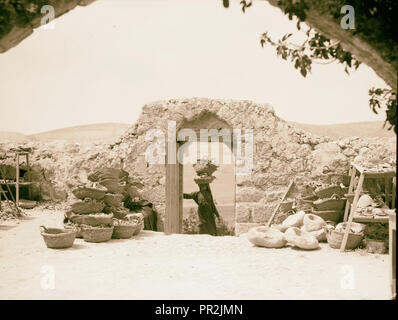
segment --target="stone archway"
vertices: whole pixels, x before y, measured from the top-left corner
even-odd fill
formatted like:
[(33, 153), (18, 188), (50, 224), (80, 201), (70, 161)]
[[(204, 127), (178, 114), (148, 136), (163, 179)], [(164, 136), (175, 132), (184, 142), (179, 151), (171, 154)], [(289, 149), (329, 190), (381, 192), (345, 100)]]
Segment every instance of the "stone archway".
[[(327, 137), (315, 136), (293, 126), (276, 116), (272, 107), (267, 104), (259, 104), (249, 101), (217, 100), (204, 98), (192, 98), (153, 102), (143, 106), (140, 118), (107, 153), (105, 158), (110, 160), (107, 165), (120, 165), (120, 157), (124, 159), (125, 169), (140, 182), (140, 192), (143, 198), (153, 203), (159, 215), (158, 231), (180, 232), (181, 207), (179, 198), (182, 190), (182, 184), (179, 180), (181, 168), (176, 164), (167, 165), (169, 151), (166, 136), (171, 138), (176, 147), (172, 152), (176, 158), (178, 147), (177, 132), (185, 127), (197, 128), (198, 123), (204, 128), (231, 128), (242, 131), (242, 154), (246, 152), (245, 132), (252, 129), (253, 139), (252, 165), (246, 174), (238, 174), (244, 157), (240, 154), (235, 157), (236, 174), (235, 189), (235, 232), (238, 236), (252, 227), (267, 223), (269, 219), (292, 179), (296, 181), (295, 192), (304, 194), (310, 183), (338, 183), (348, 171), (349, 163), (357, 156), (372, 149), (379, 150), (383, 157), (396, 156), (396, 140), (351, 138), (334, 141)], [(147, 151), (155, 139), (149, 133), (155, 129), (158, 133), (158, 138), (165, 142), (161, 149), (160, 161), (155, 164), (148, 164), (146, 157)], [(171, 122), (175, 123), (175, 135), (168, 135), (168, 125)], [(172, 226), (168, 227), (168, 221), (178, 221)], [(169, 214), (172, 220), (167, 220)], [(176, 192), (171, 195), (173, 188)]]
[[(234, 142), (232, 136), (233, 131), (232, 126), (225, 121), (221, 119), (214, 113), (204, 110), (191, 119), (183, 118), (176, 126), (177, 139), (175, 141), (176, 148), (169, 148), (170, 139), (167, 137), (166, 150), (166, 159), (169, 159), (169, 152), (175, 153), (176, 163), (166, 163), (166, 186), (165, 184), (166, 200), (165, 233), (182, 233), (183, 205), (183, 166), (180, 152), (183, 146), (187, 141), (187, 133), (192, 143), (205, 142), (216, 142), (225, 144), (231, 148)], [(210, 134), (206, 136), (203, 135), (204, 131)], [(196, 137), (196, 141), (192, 140)], [(228, 139), (229, 132), (229, 141)]]

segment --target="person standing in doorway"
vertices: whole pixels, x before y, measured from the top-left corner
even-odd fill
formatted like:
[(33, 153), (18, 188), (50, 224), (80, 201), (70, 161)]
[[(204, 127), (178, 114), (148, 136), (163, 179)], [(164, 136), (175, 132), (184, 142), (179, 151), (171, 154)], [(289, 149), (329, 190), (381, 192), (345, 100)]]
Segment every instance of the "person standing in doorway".
[(184, 199), (193, 199), (197, 203), (198, 207), (198, 213), (200, 221), (199, 228), (199, 234), (209, 234), (215, 236), (217, 235), (217, 231), (215, 219), (215, 215), (220, 222), (220, 216), (218, 211), (215, 205), (209, 183), (198, 183), (200, 181), (196, 181), (198, 185), (200, 190), (189, 194), (183, 194)]

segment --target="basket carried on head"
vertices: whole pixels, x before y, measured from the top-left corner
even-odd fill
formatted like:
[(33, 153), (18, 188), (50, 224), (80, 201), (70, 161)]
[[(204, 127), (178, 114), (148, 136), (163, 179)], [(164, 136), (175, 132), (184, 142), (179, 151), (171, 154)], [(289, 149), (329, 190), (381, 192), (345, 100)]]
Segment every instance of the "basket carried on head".
[(202, 176), (198, 176), (194, 178), (195, 183), (200, 184), (209, 184), (214, 181), (215, 177), (214, 176), (210, 176), (204, 175)]
[(56, 228), (47, 228), (44, 226), (40, 226), (41, 234), (48, 248), (60, 249), (61, 248), (68, 248), (72, 246), (74, 242), (76, 236), (76, 232), (75, 230), (71, 230)]
[[(329, 245), (331, 248), (340, 249), (343, 240), (344, 234), (344, 232), (340, 232), (335, 230), (329, 230), (327, 233), (327, 241)], [(361, 242), (363, 238), (363, 233), (351, 233), (350, 231), (348, 238), (346, 246), (346, 249), (354, 249), (358, 247)]]
[(206, 161), (200, 160), (195, 164), (194, 163), (193, 167), (199, 177), (200, 176), (205, 175), (210, 176), (217, 170), (218, 166), (215, 165), (209, 161)]
[(96, 243), (101, 242), (105, 242), (111, 239), (113, 232), (113, 226), (111, 227), (95, 227), (83, 226), (83, 237), (86, 242), (92, 242)]

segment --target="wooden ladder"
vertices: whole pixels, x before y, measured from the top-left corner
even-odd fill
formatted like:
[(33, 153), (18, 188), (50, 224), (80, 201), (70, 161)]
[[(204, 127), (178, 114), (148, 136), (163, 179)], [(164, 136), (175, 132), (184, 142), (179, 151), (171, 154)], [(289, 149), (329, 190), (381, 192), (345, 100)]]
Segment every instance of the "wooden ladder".
[[(368, 171), (360, 166), (355, 164), (351, 164), (350, 171), (351, 175), (350, 184), (349, 188), (348, 195), (352, 195), (355, 189), (354, 197), (351, 204), (350, 197), (347, 200), (344, 216), (344, 220), (346, 223), (348, 217), (348, 222), (345, 229), (342, 243), (340, 249), (341, 253), (345, 251), (348, 238), (351, 227), (358, 204), (359, 198), (363, 193), (363, 189), (362, 189), (365, 178), (385, 178), (385, 203), (394, 202), (395, 206), (395, 197), (390, 187), (391, 187), (390, 179), (395, 177), (396, 174), (395, 171), (380, 172), (376, 172)], [(355, 188), (355, 178), (358, 171), (360, 173), (359, 180), (357, 185)], [(369, 222), (381, 222), (377, 220), (379, 219), (372, 218)], [(388, 223), (388, 218), (380, 220), (382, 221), (386, 220)], [(349, 212), (349, 216), (347, 216)]]

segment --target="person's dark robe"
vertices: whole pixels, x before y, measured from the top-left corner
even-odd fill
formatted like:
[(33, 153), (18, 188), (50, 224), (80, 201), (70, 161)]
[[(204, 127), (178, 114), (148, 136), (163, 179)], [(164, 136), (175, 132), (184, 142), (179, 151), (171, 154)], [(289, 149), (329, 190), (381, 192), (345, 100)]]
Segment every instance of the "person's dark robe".
[(188, 194), (184, 194), (184, 199), (193, 199), (198, 205), (198, 213), (200, 221), (199, 228), (199, 234), (208, 234), (216, 236), (217, 233), (215, 218), (216, 215), (219, 219), (219, 214), (217, 209), (215, 206), (211, 192), (209, 186), (206, 191), (201, 191), (195, 192)]

